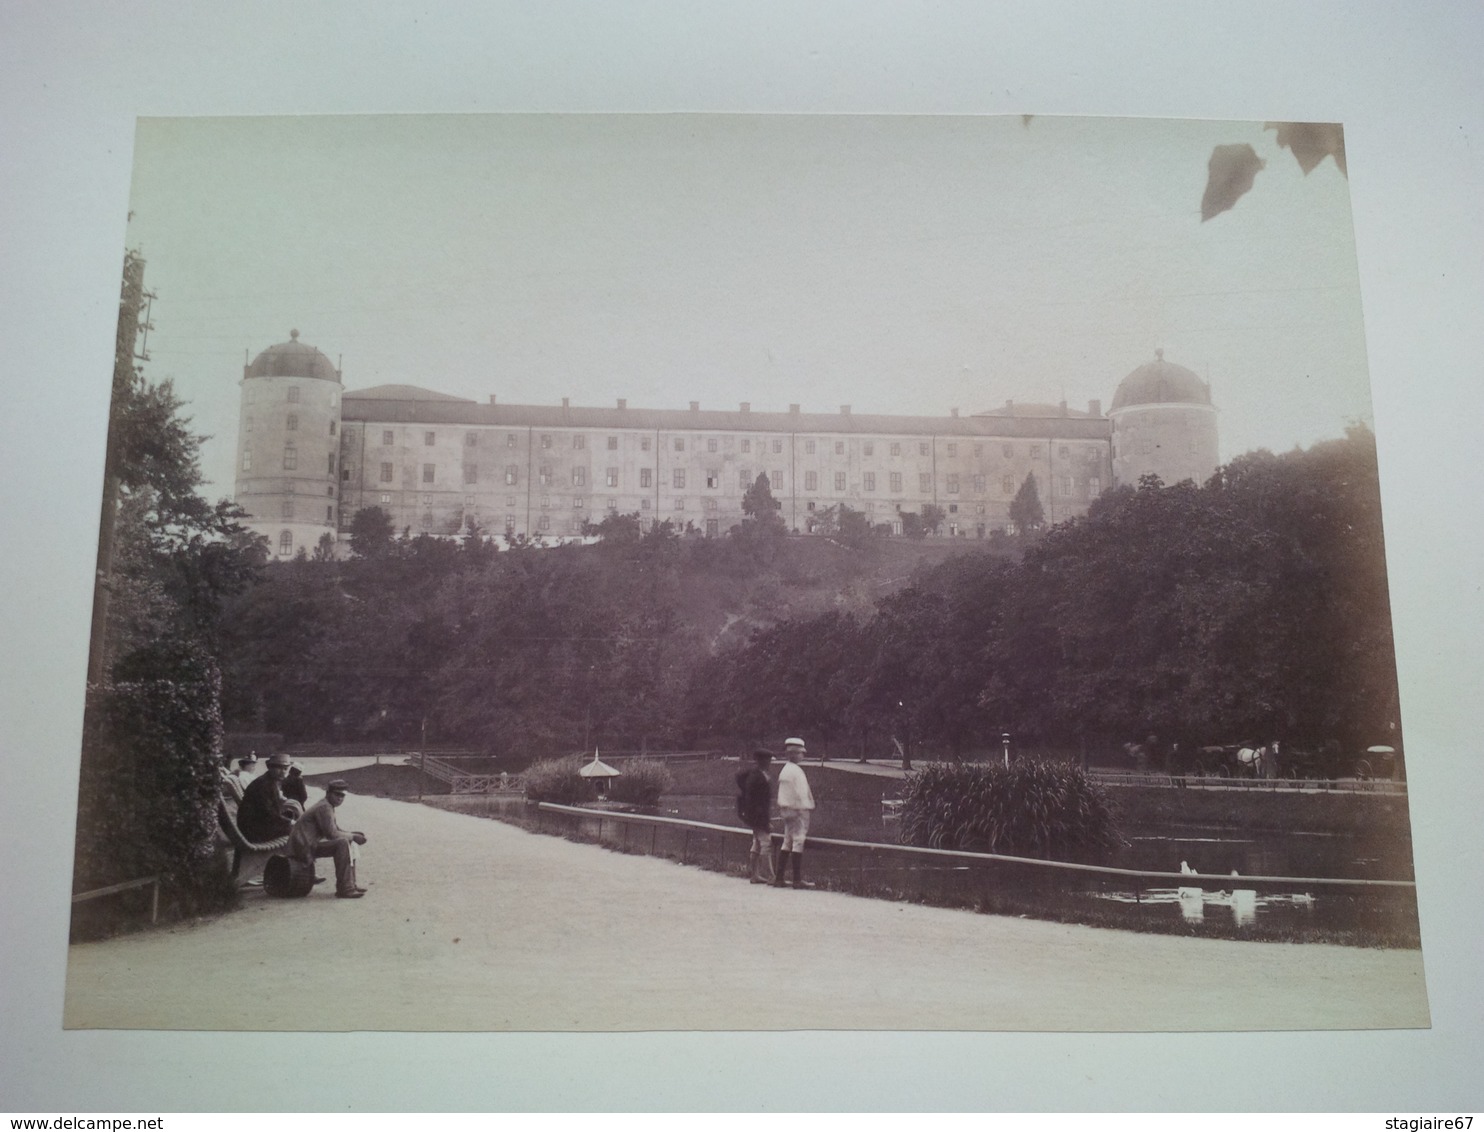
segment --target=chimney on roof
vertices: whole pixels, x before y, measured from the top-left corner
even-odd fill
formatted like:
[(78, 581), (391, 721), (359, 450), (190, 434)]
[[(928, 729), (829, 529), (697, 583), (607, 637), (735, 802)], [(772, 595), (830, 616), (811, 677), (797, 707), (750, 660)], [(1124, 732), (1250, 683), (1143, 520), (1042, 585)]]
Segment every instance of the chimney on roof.
[(847, 404), (840, 406), (840, 411), (842, 415), (849, 416), (851, 412), (851, 406)]
[(959, 415), (959, 407), (952, 407), (950, 410), (950, 416), (953, 418), (957, 418)]
[(489, 404), (493, 406), (497, 404), (497, 396), (494, 394), (489, 394)]
[(1006, 411), (1013, 411), (1014, 405), (1013, 399), (1007, 399), (1005, 405)]
[(562, 409), (569, 409), (569, 397), (562, 397)]
[(1095, 417), (1101, 417), (1101, 404), (1100, 399), (1093, 399), (1088, 402), (1088, 411), (1090, 416)]
[(690, 411), (694, 412), (698, 412), (700, 408), (700, 403), (697, 401), (690, 401)]
[(1068, 415), (1068, 405), (1065, 399), (1064, 399), (1059, 402), (1059, 409), (1060, 415), (1064, 417)]
[(742, 413), (746, 413), (750, 412), (750, 402), (740, 402), (740, 410)]
[(627, 406), (626, 398), (617, 398), (617, 408), (620, 410), (626, 410)]
[(790, 404), (789, 409), (790, 414), (798, 415), (800, 411), (800, 404)]

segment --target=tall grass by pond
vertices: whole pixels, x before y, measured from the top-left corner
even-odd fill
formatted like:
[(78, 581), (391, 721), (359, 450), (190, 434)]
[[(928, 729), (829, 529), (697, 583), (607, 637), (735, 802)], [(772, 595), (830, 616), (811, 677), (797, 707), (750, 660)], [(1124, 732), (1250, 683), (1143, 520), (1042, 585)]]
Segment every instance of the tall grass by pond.
[(1084, 862), (1102, 860), (1120, 846), (1113, 808), (1105, 792), (1072, 764), (1025, 761), (1011, 764), (933, 765), (904, 779), (901, 842), (909, 845)]

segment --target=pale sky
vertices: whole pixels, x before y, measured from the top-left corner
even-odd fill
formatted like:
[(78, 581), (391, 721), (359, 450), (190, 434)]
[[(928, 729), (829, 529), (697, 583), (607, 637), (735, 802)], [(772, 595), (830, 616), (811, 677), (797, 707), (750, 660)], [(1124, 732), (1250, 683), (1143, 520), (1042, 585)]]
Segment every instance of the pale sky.
[[(1279, 451), (1342, 434), (1347, 422), (1372, 419), (1347, 180), (1328, 159), (1306, 177), (1260, 123), (1002, 116), (467, 116), (144, 119), (138, 127), (128, 240), (146, 255), (146, 285), (156, 293), (147, 375), (173, 378), (199, 430), (213, 435), (202, 452), (212, 495), (231, 494), (241, 365), (291, 330), (342, 363), (346, 389), (405, 382), (482, 401), (598, 405), (727, 408), (748, 400), (756, 411), (837, 411), (941, 415), (994, 408), (1007, 400), (1110, 404), (1119, 380), (1159, 349), (1213, 383), (1224, 460), (1258, 446)], [(1198, 211), (1213, 145), (1247, 142), (1269, 163), (1237, 207), (1203, 224)]]

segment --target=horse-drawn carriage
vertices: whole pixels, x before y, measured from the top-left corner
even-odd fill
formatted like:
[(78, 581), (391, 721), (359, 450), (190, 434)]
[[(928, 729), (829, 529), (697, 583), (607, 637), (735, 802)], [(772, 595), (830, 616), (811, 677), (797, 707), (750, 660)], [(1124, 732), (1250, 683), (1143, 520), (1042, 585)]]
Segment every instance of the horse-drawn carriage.
[(1198, 747), (1185, 765), (1171, 772), (1201, 776), (1231, 778), (1280, 778), (1300, 780), (1333, 780), (1341, 778), (1399, 780), (1405, 777), (1401, 754), (1394, 746), (1374, 744), (1359, 755), (1347, 751), (1338, 743), (1329, 743), (1314, 749), (1295, 747), (1285, 742), (1274, 741), (1266, 744), (1242, 743)]
[(1284, 772), (1285, 777), (1315, 780), (1350, 778), (1361, 780), (1403, 780), (1405, 776), (1402, 756), (1398, 748), (1387, 744), (1372, 745), (1359, 753), (1347, 751), (1338, 743), (1328, 743), (1314, 750), (1295, 749), (1290, 754)]
[(1283, 752), (1278, 741), (1265, 744), (1251, 742), (1203, 746), (1196, 749), (1187, 773), (1208, 777), (1237, 778), (1275, 778), (1288, 776)]

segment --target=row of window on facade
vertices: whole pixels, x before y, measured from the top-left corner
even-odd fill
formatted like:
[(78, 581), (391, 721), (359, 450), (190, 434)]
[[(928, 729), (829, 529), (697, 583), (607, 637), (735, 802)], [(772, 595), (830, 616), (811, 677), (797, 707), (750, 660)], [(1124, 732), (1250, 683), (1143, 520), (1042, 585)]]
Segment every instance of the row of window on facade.
[[(283, 451), (282, 464), (283, 470), (298, 470), (298, 450), (292, 446), (286, 446)], [(241, 466), (241, 471), (251, 471), (253, 467), (252, 452), (251, 448), (244, 448)], [(327, 474), (331, 476), (335, 475), (336, 455), (332, 453), (327, 455)]]
[[(291, 386), (286, 390), (285, 397), (286, 402), (296, 404), (301, 402), (301, 391), (299, 386)], [(255, 403), (258, 399), (258, 392), (259, 386), (254, 381), (246, 384), (246, 400)], [(332, 408), (339, 405), (339, 390), (332, 388), (329, 394), (329, 403)]]
[[(299, 418), (297, 414), (287, 414), (285, 418), (285, 431), (299, 431)], [(338, 423), (334, 418), (328, 422), (328, 435), (332, 437), (337, 435)], [(245, 432), (250, 433), (255, 432), (255, 422), (253, 417), (247, 417), (245, 424)]]
[[(1155, 446), (1153, 438), (1145, 437), (1138, 440), (1137, 447), (1140, 454), (1147, 455), (1151, 454)], [(1186, 452), (1190, 455), (1196, 455), (1200, 448), (1200, 440), (1193, 436), (1186, 439)], [(1126, 442), (1121, 442), (1115, 437), (1114, 444), (1114, 456), (1122, 456), (1132, 445)]]
[[(946, 494), (960, 494), (966, 483), (975, 494), (986, 494), (988, 479), (983, 473), (965, 477), (956, 473), (947, 473), (942, 484)], [(904, 493), (904, 473), (892, 472), (886, 475), (887, 490), (894, 495)], [(862, 472), (860, 490), (869, 494), (878, 490), (878, 477), (876, 472)], [(687, 488), (687, 469), (671, 468), (671, 487), (678, 490)], [(396, 481), (396, 464), (383, 461), (380, 465), (380, 483), (391, 483)], [(810, 492), (820, 491), (820, 472), (805, 471), (803, 491)], [(736, 488), (746, 492), (756, 481), (751, 469), (740, 469)], [(521, 482), (519, 465), (507, 465), (504, 470), (503, 484), (514, 486)], [(1074, 479), (1070, 474), (1055, 477), (1061, 495), (1068, 496), (1074, 494)], [(1013, 475), (1001, 476), (1000, 489), (1003, 495), (1014, 495), (1020, 486)], [(423, 463), (420, 482), (427, 484), (437, 483), (437, 464)], [(614, 488), (622, 487), (620, 469), (610, 467), (605, 470), (605, 487)], [(933, 492), (933, 474), (919, 472), (917, 490), (921, 495)], [(575, 467), (570, 470), (571, 486), (587, 486), (587, 468)], [(463, 481), (466, 485), (478, 483), (478, 464), (466, 463), (463, 467)], [(555, 480), (550, 466), (541, 466), (536, 474), (539, 486), (551, 486)], [(721, 472), (712, 469), (704, 474), (704, 487), (717, 490), (721, 485)], [(638, 488), (654, 488), (653, 468), (640, 468)], [(849, 475), (841, 471), (833, 473), (833, 487), (836, 492), (847, 492)], [(1085, 480), (1087, 494), (1095, 496), (1101, 492), (1101, 478), (1093, 475)], [(780, 492), (784, 491), (782, 470), (774, 470), (770, 475), (770, 488)]]
[[(692, 449), (699, 451), (703, 444), (707, 452), (716, 453), (722, 447), (730, 449), (732, 440), (737, 439), (741, 453), (751, 453), (755, 439), (758, 453), (767, 452), (769, 444), (774, 454), (785, 452), (784, 438), (728, 437), (690, 438)], [(834, 455), (847, 455), (847, 441), (805, 438), (803, 442), (805, 455), (818, 454), (822, 445), (827, 453), (832, 445)], [(900, 456), (915, 443), (918, 456), (931, 456), (932, 444), (928, 441), (883, 441), (892, 457)], [(539, 445), (544, 450), (552, 450), (558, 437), (553, 434), (539, 434)], [(587, 449), (587, 435), (579, 433), (571, 436), (573, 450)], [(669, 440), (675, 452), (687, 452), (687, 439), (676, 435)], [(389, 447), (396, 444), (395, 430), (382, 430), (382, 445)], [(875, 456), (876, 441), (861, 441), (862, 456)], [(945, 442), (945, 455), (951, 458), (959, 454), (960, 442)], [(423, 432), (424, 446), (436, 446), (436, 429)], [(651, 452), (654, 437), (640, 436), (640, 451)], [(506, 433), (506, 448), (519, 447), (519, 433)], [(606, 436), (606, 450), (619, 451), (619, 436)], [(1043, 453), (1043, 444), (1029, 445), (1029, 458), (1040, 459)], [(477, 447), (480, 434), (472, 431), (465, 434), (467, 447)], [(1002, 454), (1006, 459), (1014, 458), (1014, 444), (1002, 443)], [(984, 456), (985, 442), (972, 442), (973, 456)], [(1071, 446), (1060, 445), (1058, 454), (1061, 459), (1071, 459)], [(1091, 455), (1102, 451), (1099, 444), (1095, 449), (1084, 449)]]
[[(281, 504), (281, 521), (287, 521), (296, 519), (296, 508), (294, 500), (283, 500)], [(334, 505), (326, 505), (324, 522), (331, 525), (334, 521)], [(308, 518), (307, 512), (303, 517)]]
[[(872, 515), (879, 509), (890, 514), (900, 513), (906, 505), (902, 502), (866, 501), (861, 505), (865, 514)], [(567, 506), (567, 498), (541, 495), (536, 502), (542, 512)], [(466, 516), (477, 516), (480, 502), (476, 495), (463, 496), (463, 510)], [(699, 500), (702, 511), (717, 513), (720, 508), (718, 499), (706, 497)], [(608, 497), (601, 504), (607, 512), (617, 513), (621, 507), (618, 497)], [(582, 511), (587, 508), (586, 496), (573, 496), (570, 500), (571, 510)], [(395, 509), (397, 502), (391, 493), (380, 493), (379, 505)], [(687, 510), (686, 497), (672, 497), (671, 508), (677, 511)], [(435, 497), (431, 494), (423, 494), (420, 501), (424, 508), (432, 508)], [(638, 500), (639, 511), (651, 511), (651, 501), (648, 497)], [(516, 495), (505, 498), (505, 508), (515, 508), (519, 504)], [(975, 514), (983, 515), (987, 513), (987, 505), (981, 502), (973, 505)], [(947, 509), (950, 514), (959, 514), (959, 503), (949, 503)], [(806, 501), (806, 511), (816, 511), (819, 501)], [(507, 524), (514, 521), (512, 515), (507, 515)], [(408, 504), (416, 505), (416, 496)], [(425, 514), (431, 516), (433, 511), (429, 510)]]

